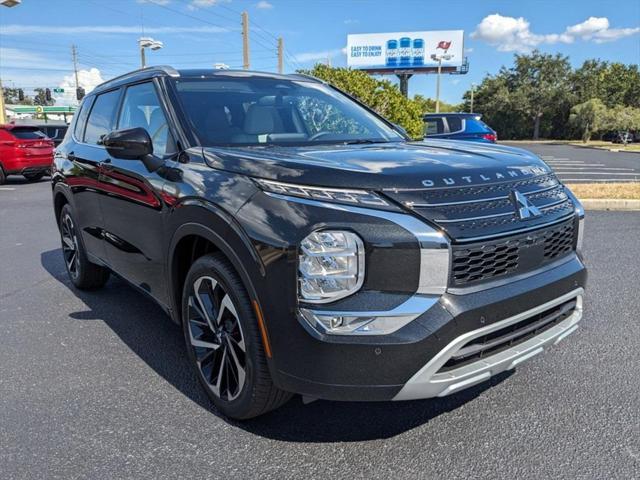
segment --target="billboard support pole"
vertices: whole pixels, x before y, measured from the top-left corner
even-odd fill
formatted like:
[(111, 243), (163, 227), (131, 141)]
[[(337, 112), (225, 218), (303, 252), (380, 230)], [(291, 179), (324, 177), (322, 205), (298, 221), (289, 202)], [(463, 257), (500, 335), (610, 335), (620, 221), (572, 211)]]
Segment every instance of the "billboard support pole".
[(407, 98), (408, 98), (408, 88), (409, 80), (412, 76), (414, 74), (408, 73), (398, 73), (397, 76), (400, 82), (400, 90), (403, 95)]

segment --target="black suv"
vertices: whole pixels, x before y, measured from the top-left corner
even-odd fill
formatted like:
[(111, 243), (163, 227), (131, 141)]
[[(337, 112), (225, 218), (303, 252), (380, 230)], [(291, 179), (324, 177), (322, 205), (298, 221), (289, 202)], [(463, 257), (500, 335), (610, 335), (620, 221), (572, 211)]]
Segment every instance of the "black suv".
[(579, 203), (539, 158), (523, 150), (484, 144), (450, 141), (411, 142), (393, 125), (349, 96), (315, 78), (226, 70), (174, 70), (166, 66), (140, 70), (106, 82), (86, 96), (63, 143), (56, 150), (52, 185), (55, 214), (60, 226), (63, 256), (72, 282), (81, 289), (102, 288), (112, 271), (152, 298), (183, 328), (188, 354), (204, 388), (220, 411), (233, 418), (249, 418), (278, 407), (297, 392), (308, 399), (361, 400), (403, 400), (445, 396), (483, 381), (526, 360), (573, 332), (581, 318), (586, 272), (580, 253), (584, 213)]

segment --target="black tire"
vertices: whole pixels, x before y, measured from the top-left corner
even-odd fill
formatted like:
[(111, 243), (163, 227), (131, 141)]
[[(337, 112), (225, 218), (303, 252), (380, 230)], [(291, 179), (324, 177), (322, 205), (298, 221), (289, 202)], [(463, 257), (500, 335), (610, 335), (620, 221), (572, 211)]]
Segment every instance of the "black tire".
[(86, 252), (81, 236), (77, 233), (75, 220), (70, 205), (66, 204), (62, 208), (59, 221), (59, 226), (61, 237), (63, 257), (69, 278), (76, 287), (83, 290), (89, 290), (101, 288), (108, 280), (110, 273), (108, 269), (90, 262), (87, 257)]
[(187, 274), (182, 299), (182, 323), (189, 358), (206, 393), (221, 413), (235, 419), (247, 419), (261, 415), (282, 405), (290, 399), (293, 394), (281, 390), (274, 386), (268, 368), (258, 324), (248, 295), (241, 280), (224, 255), (217, 253), (204, 256), (195, 261)]
[(23, 174), (24, 177), (30, 182), (35, 182), (39, 181), (44, 177), (45, 173), (46, 172), (36, 172), (38, 173), (33, 173)]
[(0, 166), (0, 185), (4, 184), (6, 180), (6, 176), (3, 169), (1, 165)]

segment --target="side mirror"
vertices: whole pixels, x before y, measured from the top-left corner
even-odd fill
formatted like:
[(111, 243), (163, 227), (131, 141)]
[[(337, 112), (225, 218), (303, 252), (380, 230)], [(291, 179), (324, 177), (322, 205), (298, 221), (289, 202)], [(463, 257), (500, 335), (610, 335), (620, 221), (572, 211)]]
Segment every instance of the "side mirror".
[(127, 160), (140, 160), (150, 172), (157, 170), (163, 163), (162, 159), (153, 156), (153, 143), (147, 131), (143, 128), (139, 127), (135, 128), (112, 131), (102, 138), (102, 143), (110, 155), (115, 158)]

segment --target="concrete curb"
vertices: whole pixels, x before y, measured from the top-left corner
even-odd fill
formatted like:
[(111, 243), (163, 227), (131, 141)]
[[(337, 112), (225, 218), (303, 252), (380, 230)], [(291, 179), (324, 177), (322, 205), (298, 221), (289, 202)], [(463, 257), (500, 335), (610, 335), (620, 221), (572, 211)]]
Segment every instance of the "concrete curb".
[(580, 199), (580, 201), (586, 210), (598, 210), (621, 211), (640, 211), (640, 200), (630, 199)]

